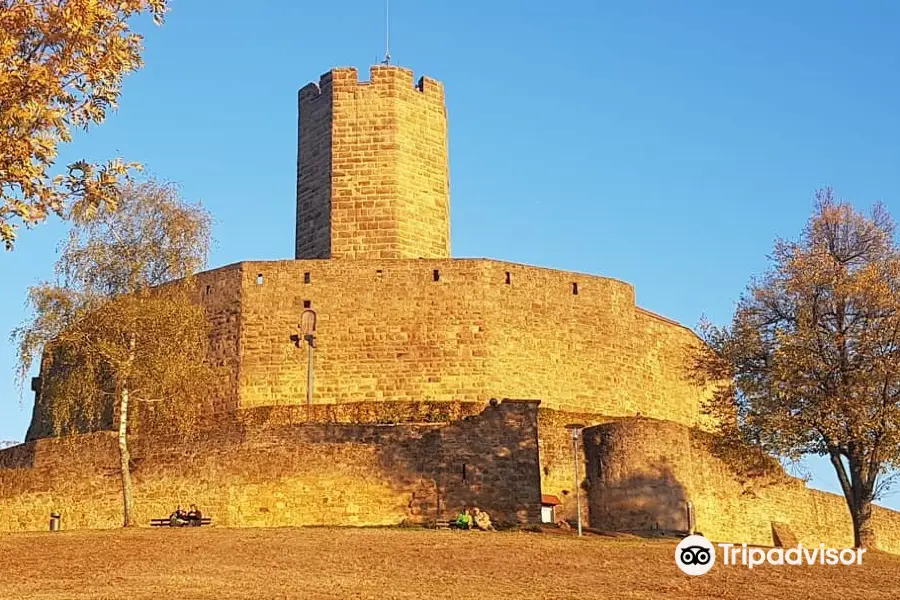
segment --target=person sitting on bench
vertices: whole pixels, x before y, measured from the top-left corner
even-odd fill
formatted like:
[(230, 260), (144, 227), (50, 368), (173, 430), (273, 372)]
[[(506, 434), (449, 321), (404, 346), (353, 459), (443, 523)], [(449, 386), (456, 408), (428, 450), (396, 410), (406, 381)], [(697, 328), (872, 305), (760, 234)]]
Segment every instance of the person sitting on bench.
[(182, 509), (181, 505), (178, 505), (175, 512), (172, 513), (169, 518), (170, 520), (170, 526), (174, 527), (178, 527), (183, 526), (188, 524), (188, 516)]
[(196, 504), (190, 504), (190, 510), (187, 514), (187, 520), (191, 526), (201, 526), (202, 522), (202, 514)]

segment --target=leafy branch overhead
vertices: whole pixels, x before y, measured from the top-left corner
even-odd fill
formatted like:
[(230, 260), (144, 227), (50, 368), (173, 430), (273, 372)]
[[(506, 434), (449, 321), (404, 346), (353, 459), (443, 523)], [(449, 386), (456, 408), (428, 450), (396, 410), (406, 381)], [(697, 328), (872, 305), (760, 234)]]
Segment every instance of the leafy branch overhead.
[(74, 129), (86, 130), (104, 121), (109, 111), (117, 108), (123, 76), (142, 67), (142, 36), (130, 30), (129, 21), (138, 14), (149, 13), (156, 23), (161, 23), (167, 10), (167, 0), (0, 0), (0, 170), (0, 241), (10, 250), (13, 246), (19, 225), (31, 226), (45, 220), (51, 212), (65, 217), (71, 207), (90, 214), (103, 205), (115, 207), (119, 197), (117, 186), (139, 165), (114, 158), (101, 165), (80, 160), (68, 165), (63, 174), (52, 175), (60, 143), (71, 142)]

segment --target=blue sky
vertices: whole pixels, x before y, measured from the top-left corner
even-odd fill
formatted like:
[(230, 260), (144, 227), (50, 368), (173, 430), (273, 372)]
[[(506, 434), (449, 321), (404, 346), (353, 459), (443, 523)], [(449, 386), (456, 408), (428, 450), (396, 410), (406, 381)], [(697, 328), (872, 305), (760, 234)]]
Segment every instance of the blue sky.
[[(894, 2), (662, 0), (536, 2), (529, 0), (431, 2), (391, 0), (393, 61), (445, 82), (450, 123), (452, 248), (455, 257), (491, 257), (618, 278), (634, 283), (639, 305), (694, 327), (703, 314), (720, 323), (729, 320), (734, 303), (751, 276), (762, 271), (776, 236), (796, 237), (810, 212), (815, 188), (828, 185), (863, 209), (879, 200), (900, 217), (900, 39), (900, 5)], [(139, 25), (146, 34), (146, 68), (126, 79), (120, 110), (104, 124), (63, 149), (61, 163), (79, 158), (99, 160), (118, 155), (145, 163), (152, 174), (180, 183), (187, 199), (203, 201), (216, 217), (213, 266), (245, 260), (293, 257), (297, 90), (333, 66), (357, 66), (363, 72), (384, 53), (384, 0), (348, 0), (312, 3), (283, 0), (259, 2), (174, 0), (166, 26)], [(17, 249), (0, 257), (0, 440), (22, 439), (30, 417), (31, 395), (20, 396), (13, 383), (14, 354), (4, 335), (23, 319), (26, 288), (50, 276), (64, 225), (54, 221), (22, 234)], [(836, 481), (827, 462), (810, 461), (816, 487), (837, 491)], [(900, 492), (883, 502), (900, 509)]]

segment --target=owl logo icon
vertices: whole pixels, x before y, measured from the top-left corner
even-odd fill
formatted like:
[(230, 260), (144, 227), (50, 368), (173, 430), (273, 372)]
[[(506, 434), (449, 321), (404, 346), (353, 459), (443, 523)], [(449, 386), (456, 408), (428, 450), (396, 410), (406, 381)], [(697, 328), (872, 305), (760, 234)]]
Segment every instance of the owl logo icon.
[(702, 575), (708, 572), (712, 568), (715, 563), (715, 553), (713, 545), (704, 537), (700, 535), (692, 535), (683, 539), (677, 546), (675, 552), (675, 561), (678, 567), (685, 573), (692, 576)]

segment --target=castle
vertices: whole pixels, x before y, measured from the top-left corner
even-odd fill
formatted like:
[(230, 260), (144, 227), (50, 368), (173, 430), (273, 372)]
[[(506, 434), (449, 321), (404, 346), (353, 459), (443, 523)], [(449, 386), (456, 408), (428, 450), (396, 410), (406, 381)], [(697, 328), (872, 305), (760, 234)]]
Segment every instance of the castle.
[[(190, 446), (160, 432), (136, 437), (133, 453), (138, 521), (166, 515), (182, 497), (198, 502), (219, 524), (235, 526), (333, 524), (380, 525), (448, 519), (464, 506), (480, 505), (501, 521), (524, 523), (573, 518), (579, 493), (586, 524), (605, 530), (687, 530), (690, 503), (697, 528), (712, 539), (771, 545), (793, 535), (808, 544), (853, 545), (850, 519), (841, 497), (812, 490), (789, 478), (758, 486), (744, 479), (710, 451), (704, 441), (710, 426), (699, 410), (706, 393), (689, 378), (690, 360), (700, 341), (687, 327), (636, 306), (633, 286), (613, 279), (485, 259), (450, 258), (450, 187), (445, 99), (442, 83), (396, 66), (374, 66), (366, 83), (353, 68), (334, 69), (300, 90), (295, 260), (237, 263), (197, 275), (197, 300), (205, 306), (212, 328), (210, 358), (221, 374), (206, 428)], [(66, 527), (113, 527), (120, 524), (114, 436), (104, 429), (64, 441), (54, 438), (46, 413), (54, 399), (41, 394), (38, 380), (34, 414), (25, 444), (0, 451), (0, 530), (45, 529), (49, 513), (59, 511)], [(900, 553), (900, 514), (878, 508), (874, 517), (879, 548)], [(314, 364), (299, 323), (305, 310), (316, 315)], [(574, 460), (570, 424), (582, 425)]]

